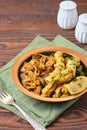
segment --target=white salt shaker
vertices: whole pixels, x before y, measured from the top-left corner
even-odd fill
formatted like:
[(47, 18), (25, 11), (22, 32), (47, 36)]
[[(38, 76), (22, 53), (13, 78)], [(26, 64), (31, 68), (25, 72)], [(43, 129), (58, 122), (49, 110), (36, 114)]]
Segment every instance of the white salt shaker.
[(60, 7), (57, 15), (57, 22), (60, 27), (64, 29), (71, 29), (75, 27), (77, 23), (78, 17), (77, 8), (77, 4), (74, 2), (70, 0), (65, 0), (67, 1), (64, 1), (60, 3)]
[(77, 40), (81, 43), (87, 43), (87, 13), (83, 13), (85, 14), (81, 14), (79, 17), (78, 22), (75, 29), (75, 36)]

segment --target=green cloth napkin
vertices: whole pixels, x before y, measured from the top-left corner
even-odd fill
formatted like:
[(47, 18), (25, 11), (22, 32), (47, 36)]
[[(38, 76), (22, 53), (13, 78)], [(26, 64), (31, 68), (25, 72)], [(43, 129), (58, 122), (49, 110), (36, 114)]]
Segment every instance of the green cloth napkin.
[[(25, 95), (17, 89), (17, 88), (14, 83), (12, 79), (11, 72), (12, 65), (18, 57), (24, 53), (25, 52), (34, 48), (38, 48), (44, 46), (59, 46), (71, 48), (78, 51), (86, 56), (87, 56), (87, 52), (79, 47), (72, 43), (66, 39), (59, 35), (57, 36), (56, 36), (54, 40), (51, 42), (40, 36), (37, 36), (32, 42), (29, 46), (28, 46), (22, 51), (13, 59), (8, 63), (0, 69), (0, 86), (3, 88), (13, 96), (17, 104), (26, 112), (32, 116), (36, 120), (41, 124), (46, 127), (47, 126), (48, 126), (63, 112), (75, 102), (79, 99), (75, 99), (70, 101), (59, 103), (53, 103), (45, 102), (37, 100), (34, 99)], [(20, 112), (14, 107), (12, 106), (6, 105), (0, 102), (0, 106), (1, 106), (9, 110), (23, 118), (24, 118)]]

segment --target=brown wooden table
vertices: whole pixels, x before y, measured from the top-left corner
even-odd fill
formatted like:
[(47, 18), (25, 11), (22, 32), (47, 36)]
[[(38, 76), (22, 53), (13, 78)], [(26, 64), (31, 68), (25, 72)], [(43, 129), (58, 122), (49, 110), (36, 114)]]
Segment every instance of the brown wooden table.
[[(48, 39), (49, 40), (53, 40), (54, 37), (58, 34), (60, 34), (69, 40), (73, 42), (82, 48), (86, 50), (87, 50), (87, 46), (86, 44), (84, 45), (78, 42), (75, 38), (74, 33), (74, 29), (72, 30), (64, 30), (60, 28), (57, 24), (56, 20), (57, 14), (61, 0), (0, 0), (0, 68), (8, 62), (14, 57), (25, 47), (33, 40), (36, 35), (40, 35)], [(87, 94), (84, 95), (84, 96), (67, 110), (57, 119), (48, 128), (48, 130), (87, 130)], [(22, 130), (26, 129), (27, 130), (33, 130), (33, 129), (30, 124), (11, 112), (1, 107), (0, 108), (0, 130)], [(78, 14), (85, 13), (87, 13), (87, 1), (85, 0), (75, 0), (78, 6)]]

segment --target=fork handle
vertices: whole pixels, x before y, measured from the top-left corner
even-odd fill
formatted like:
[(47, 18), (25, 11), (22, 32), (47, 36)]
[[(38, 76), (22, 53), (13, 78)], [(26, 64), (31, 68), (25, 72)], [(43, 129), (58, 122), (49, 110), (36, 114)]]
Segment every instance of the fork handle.
[(31, 124), (34, 129), (35, 130), (48, 130), (41, 125), (35, 120), (25, 112), (15, 103), (12, 103), (12, 105), (14, 105), (23, 115), (27, 121)]

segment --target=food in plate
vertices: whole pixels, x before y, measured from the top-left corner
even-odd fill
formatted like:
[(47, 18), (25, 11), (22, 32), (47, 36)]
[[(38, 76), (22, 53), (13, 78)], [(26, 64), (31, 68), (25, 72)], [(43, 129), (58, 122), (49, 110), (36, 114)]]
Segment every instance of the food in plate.
[(83, 91), (87, 86), (87, 80), (86, 73), (84, 69), (84, 65), (79, 58), (73, 55), (66, 53), (61, 52), (63, 51), (56, 51), (58, 52), (48, 53), (41, 53), (33, 55), (32, 56), (32, 57), (28, 59), (24, 62), (20, 68), (20, 70), (19, 74), (20, 80), (24, 88), (28, 90), (28, 91), (44, 97), (58, 98), (65, 97), (78, 94), (79, 93)]

